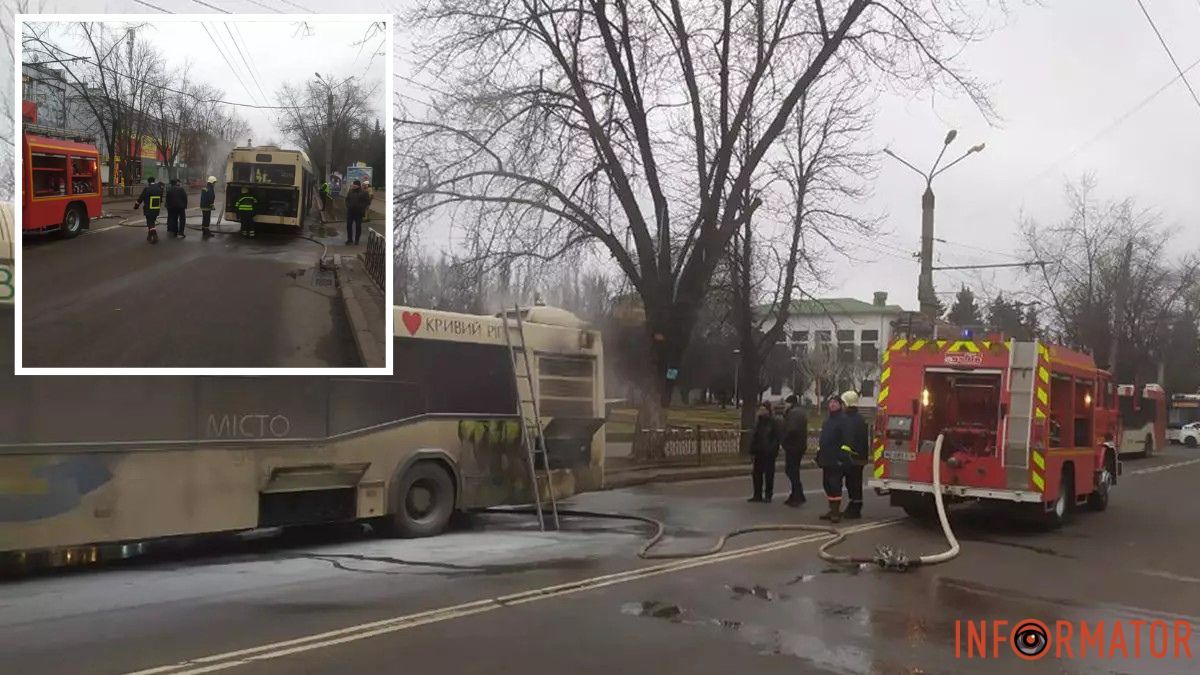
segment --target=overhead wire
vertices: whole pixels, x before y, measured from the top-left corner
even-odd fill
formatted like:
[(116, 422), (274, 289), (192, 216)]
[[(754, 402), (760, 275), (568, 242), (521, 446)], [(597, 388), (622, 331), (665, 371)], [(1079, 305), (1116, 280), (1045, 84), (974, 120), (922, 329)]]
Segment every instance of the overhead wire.
[(251, 99), (255, 98), (253, 93), (245, 83), (240, 75), (226, 54), (226, 49), (221, 46), (217, 41), (205, 22), (201, 22), (200, 24), (221, 57), (225, 62), (230, 71)]
[(1192, 98), (1196, 104), (1198, 109), (1200, 109), (1200, 98), (1186, 77), (1183, 70), (1168, 46), (1165, 39), (1146, 8), (1142, 0), (1136, 0), (1137, 3), (1164, 50), (1190, 93)]
[(162, 13), (173, 14), (171, 11), (158, 6), (144, 0), (134, 0), (134, 2), (141, 5), (149, 8), (154, 9)]
[(192, 0), (194, 3), (225, 14), (230, 14), (231, 12), (222, 8), (213, 5), (203, 1), (204, 0)]
[[(258, 91), (262, 96), (264, 101), (270, 101), (270, 97), (265, 93), (255, 71), (246, 56), (234, 33), (234, 29), (238, 29), (236, 25), (231, 29), (229, 23), (225, 23), (225, 28), (242, 61), (254, 82)], [(237, 30), (237, 36), (241, 35), (240, 30)]]

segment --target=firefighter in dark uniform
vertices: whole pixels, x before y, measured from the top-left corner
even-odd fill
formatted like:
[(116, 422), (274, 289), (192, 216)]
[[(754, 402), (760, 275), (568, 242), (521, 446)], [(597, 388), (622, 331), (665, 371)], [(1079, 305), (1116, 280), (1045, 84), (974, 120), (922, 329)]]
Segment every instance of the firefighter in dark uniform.
[(148, 229), (147, 240), (153, 244), (157, 243), (158, 237), (156, 230), (156, 220), (163, 205), (164, 191), (161, 183), (156, 183), (155, 178), (151, 175), (147, 180), (147, 185), (143, 189), (133, 206), (134, 211), (142, 207)]
[(201, 190), (200, 197), (200, 207), (202, 215), (202, 238), (207, 239), (213, 236), (210, 227), (211, 219), (211, 215), (215, 202), (215, 184), (217, 180), (215, 176), (209, 176), (205, 187)]
[(858, 410), (859, 395), (854, 391), (845, 391), (841, 397), (845, 406), (844, 420), (846, 425), (848, 443), (852, 451), (849, 461), (844, 470), (844, 480), (849, 499), (848, 506), (843, 515), (846, 519), (861, 519), (863, 504), (863, 475), (869, 452), (870, 436), (868, 426)]
[(186, 222), (187, 194), (185, 189), (180, 184), (179, 178), (170, 179), (170, 186), (167, 190), (165, 198), (168, 217), (168, 232), (178, 238), (186, 238)]
[(807, 450), (808, 435), (807, 416), (804, 410), (799, 404), (799, 397), (793, 393), (786, 400), (788, 406), (784, 414), (783, 425), (784, 430), (781, 443), (785, 456), (785, 473), (791, 485), (791, 492), (784, 504), (794, 507), (802, 505), (806, 500), (800, 477), (801, 462)]
[(241, 232), (242, 236), (255, 237), (255, 228), (254, 219), (257, 203), (255, 198), (249, 193), (248, 188), (244, 187), (241, 190), (241, 195), (235, 203), (235, 207), (241, 226)]

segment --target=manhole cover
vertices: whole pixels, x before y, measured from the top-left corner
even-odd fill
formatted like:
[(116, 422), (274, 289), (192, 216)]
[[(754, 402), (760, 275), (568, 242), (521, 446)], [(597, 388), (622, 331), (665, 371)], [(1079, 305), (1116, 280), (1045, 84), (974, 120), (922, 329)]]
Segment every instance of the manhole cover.
[(317, 287), (333, 287), (335, 280), (333, 270), (323, 270), (318, 268), (313, 270), (313, 274), (311, 276), (313, 285)]

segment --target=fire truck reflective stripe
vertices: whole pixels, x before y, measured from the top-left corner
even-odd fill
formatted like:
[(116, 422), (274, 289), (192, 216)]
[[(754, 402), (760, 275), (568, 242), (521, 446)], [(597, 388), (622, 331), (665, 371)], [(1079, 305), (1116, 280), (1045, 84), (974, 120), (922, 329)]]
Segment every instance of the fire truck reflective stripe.
[(874, 470), (874, 478), (882, 478), (884, 474), (884, 467), (881, 465), (877, 465)]
[(1038, 420), (1044, 420), (1046, 417), (1046, 413), (1041, 409), (1039, 408), (1035, 410), (1035, 415)]
[(957, 352), (963, 350), (973, 353), (979, 353), (979, 346), (972, 341), (961, 340), (953, 343), (948, 350), (950, 352)]
[(880, 391), (877, 400), (877, 404), (882, 404), (887, 398), (890, 392), (888, 387), (884, 386)]
[(883, 445), (878, 445), (875, 449), (873, 456), (873, 460), (878, 463), (881, 459), (883, 455), (884, 447)]
[(1038, 375), (1040, 380), (1044, 383), (1049, 385), (1050, 378), (1050, 374), (1048, 370), (1043, 366), (1039, 366), (1038, 371)]
[(1048, 405), (1048, 395), (1045, 389), (1039, 387), (1037, 390), (1037, 395), (1038, 399), (1042, 405)]
[(936, 340), (937, 348), (940, 350), (944, 349), (947, 342), (946, 340)]
[(984, 340), (986, 341), (982, 341), (982, 346), (983, 344), (984, 349), (990, 350), (992, 345), (991, 341)]
[(1044, 480), (1041, 476), (1034, 472), (1031, 476), (1032, 481), (1039, 491), (1044, 490)]
[(1035, 451), (1031, 453), (1034, 465), (1040, 470), (1044, 471), (1045, 467), (1045, 463), (1043, 455), (1040, 453)]
[(883, 371), (880, 376), (880, 383), (881, 385), (885, 384), (888, 380), (890, 376), (891, 372), (891, 368), (887, 366)]
[(927, 341), (923, 339), (917, 339), (919, 340), (914, 340), (910, 347), (910, 351), (917, 351), (924, 347)]
[(907, 342), (907, 340), (903, 338), (898, 339), (891, 345), (890, 350), (894, 351), (902, 349)]

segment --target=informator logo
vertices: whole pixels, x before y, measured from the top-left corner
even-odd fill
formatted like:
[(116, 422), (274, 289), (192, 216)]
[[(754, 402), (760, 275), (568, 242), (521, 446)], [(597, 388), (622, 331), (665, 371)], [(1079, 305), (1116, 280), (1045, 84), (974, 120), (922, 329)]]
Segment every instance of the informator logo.
[(1200, 672), (1200, 664), (1196, 664), (1191, 643), (1195, 627), (1190, 621), (1177, 619), (1123, 619), (1103, 621), (1077, 621), (1059, 620), (1049, 623), (1034, 618), (1027, 618), (1015, 622), (1004, 620), (955, 620), (955, 658), (972, 660), (1015, 658), (1025, 661), (1036, 661), (1044, 658), (1063, 659), (1092, 659), (1128, 661), (1157, 660), (1188, 664), (1187, 672)]

